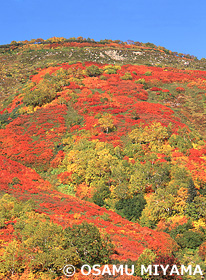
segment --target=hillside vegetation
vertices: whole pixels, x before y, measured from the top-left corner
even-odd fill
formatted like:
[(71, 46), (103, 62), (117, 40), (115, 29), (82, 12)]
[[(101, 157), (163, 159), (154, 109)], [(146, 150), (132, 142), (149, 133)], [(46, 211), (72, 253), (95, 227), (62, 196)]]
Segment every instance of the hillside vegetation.
[[(163, 259), (169, 263), (180, 265), (199, 264), (203, 270), (206, 265), (206, 152), (206, 79), (205, 62), (189, 55), (178, 54), (149, 43), (111, 41), (107, 40), (96, 42), (92, 40), (55, 38), (45, 41), (40, 39), (29, 42), (13, 42), (0, 48), (1, 80), (0, 84), (1, 98), (0, 125), (0, 201), (0, 279), (67, 279), (63, 274), (62, 269), (65, 264), (73, 264), (77, 269), (77, 279), (82, 279), (79, 270), (82, 264), (135, 264), (135, 274), (132, 279), (155, 279), (154, 276), (140, 276), (140, 264), (161, 264)], [(156, 279), (202, 279), (200, 275), (186, 276), (160, 276)], [(127, 279), (119, 274), (118, 279)]]

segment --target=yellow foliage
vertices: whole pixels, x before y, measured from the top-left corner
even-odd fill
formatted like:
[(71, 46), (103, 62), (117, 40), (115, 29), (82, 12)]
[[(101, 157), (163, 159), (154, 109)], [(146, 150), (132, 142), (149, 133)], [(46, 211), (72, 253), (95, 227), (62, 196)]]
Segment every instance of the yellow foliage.
[(69, 172), (73, 171), (71, 172), (75, 172), (76, 171), (78, 166), (76, 162), (77, 154), (78, 156), (79, 151), (75, 150), (71, 150), (67, 155), (67, 163), (68, 163), (67, 167), (67, 171)]
[(26, 107), (27, 106), (23, 107), (18, 110), (20, 114), (28, 113), (29, 114), (33, 113), (34, 111), (32, 106), (28, 106)]
[(143, 128), (144, 127), (137, 128), (131, 131), (129, 135), (129, 136), (131, 139), (133, 141), (137, 143), (149, 143), (150, 145), (159, 144), (161, 143), (169, 137), (167, 130), (167, 128), (163, 126), (160, 122), (153, 122), (152, 124)]
[(195, 221), (194, 220), (193, 225), (196, 230), (199, 230), (201, 227), (206, 229), (206, 223), (205, 222), (202, 218), (197, 221)]
[[(0, 209), (5, 209), (7, 211), (11, 211), (14, 207), (14, 202), (8, 202), (5, 200), (3, 198), (1, 202), (3, 203), (0, 205)], [(6, 200), (6, 195), (5, 198)]]
[(106, 67), (105, 65), (103, 69), (105, 70), (105, 71), (109, 69), (111, 69), (120, 70), (121, 68), (121, 66), (117, 65), (106, 65)]
[(112, 185), (110, 186), (111, 196), (110, 194), (111, 198), (115, 199), (116, 197), (116, 193), (115, 195), (117, 187), (117, 186)]
[(110, 114), (105, 114), (105, 115), (101, 117), (98, 121), (98, 122), (105, 132), (106, 131), (108, 134), (109, 130), (111, 130), (115, 127), (113, 121), (112, 115)]
[(64, 145), (68, 145), (68, 147), (72, 147), (71, 146), (74, 142), (72, 138), (70, 137), (66, 138), (65, 137), (62, 141), (62, 142)]
[(182, 214), (183, 216), (184, 212), (184, 211), (186, 207), (186, 202), (188, 195), (188, 189), (186, 188), (181, 187), (177, 192), (177, 196), (175, 200), (175, 202), (174, 209), (178, 211), (178, 213)]
[(81, 216), (81, 214), (79, 213), (75, 213), (73, 217), (75, 217), (73, 218), (78, 220)]

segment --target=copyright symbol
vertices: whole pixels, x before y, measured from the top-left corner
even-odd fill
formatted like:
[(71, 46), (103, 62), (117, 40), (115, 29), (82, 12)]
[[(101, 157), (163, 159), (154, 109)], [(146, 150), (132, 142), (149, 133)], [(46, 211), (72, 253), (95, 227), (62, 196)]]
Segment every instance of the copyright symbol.
[(72, 265), (66, 265), (65, 267), (64, 265), (63, 271), (64, 275), (68, 277), (70, 277), (74, 275), (75, 273), (75, 267)]

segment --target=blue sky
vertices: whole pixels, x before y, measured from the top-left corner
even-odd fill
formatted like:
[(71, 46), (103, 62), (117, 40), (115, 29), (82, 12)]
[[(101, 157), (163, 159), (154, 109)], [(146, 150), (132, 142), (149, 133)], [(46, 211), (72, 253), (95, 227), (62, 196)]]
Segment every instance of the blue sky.
[(193, 1), (189, 0), (185, 1), (181, 0), (109, 0), (56, 0), (1, 0), (0, 17), (0, 44), (5, 44), (9, 43), (13, 40), (18, 41), (40, 38), (47, 39), (54, 36), (68, 38), (81, 36), (97, 40), (104, 39), (118, 39), (123, 41), (130, 40), (153, 43), (158, 46), (163, 46), (170, 50), (197, 56), (199, 59), (206, 56), (206, 38), (205, 34), (206, 26), (206, 0)]

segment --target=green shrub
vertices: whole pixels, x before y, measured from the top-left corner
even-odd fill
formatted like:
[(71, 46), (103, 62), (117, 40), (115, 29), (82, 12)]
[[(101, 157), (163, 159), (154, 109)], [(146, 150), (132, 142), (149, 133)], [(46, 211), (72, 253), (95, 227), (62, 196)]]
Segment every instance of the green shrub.
[(23, 101), (25, 105), (30, 106), (41, 106), (45, 104), (49, 103), (53, 100), (54, 100), (57, 95), (57, 92), (60, 91), (63, 86), (67, 86), (70, 84), (67, 78), (67, 71), (62, 69), (61, 69), (52, 74), (53, 75), (47, 74), (45, 75), (43, 80), (41, 80), (34, 88), (33, 83), (29, 84), (25, 90), (25, 95)]
[(92, 66), (87, 67), (85, 73), (86, 71), (86, 75), (90, 77), (95, 77), (101, 75), (103, 72), (103, 70), (99, 68), (99, 67), (95, 65), (90, 65)]
[(108, 65), (104, 67), (104, 72), (107, 74), (116, 74), (118, 69), (119, 70), (122, 68), (120, 66), (116, 65)]
[(122, 80), (132, 80), (133, 78), (130, 72), (126, 72), (124, 76), (121, 77)]
[[(113, 247), (108, 236), (101, 234), (99, 230), (95, 225), (84, 222), (79, 225), (75, 225), (64, 229), (59, 225), (52, 222), (49, 217), (44, 214), (39, 214), (34, 211), (34, 203), (30, 201), (24, 202), (19, 202), (14, 198), (6, 194), (0, 200), (0, 228), (7, 226), (4, 222), (15, 219), (13, 240), (6, 245), (0, 257), (0, 274), (5, 276), (5, 279), (13, 274), (22, 273), (26, 267), (33, 273), (38, 271), (42, 273), (51, 275), (47, 279), (53, 279), (62, 274), (62, 267), (69, 263), (80, 268), (80, 265), (85, 263), (94, 264), (98, 263), (101, 264), (108, 263), (110, 256), (113, 252)], [(108, 219), (106, 212), (104, 218)]]
[(50, 103), (54, 98), (55, 100), (56, 95), (56, 91), (53, 89), (46, 86), (44, 89), (40, 90), (41, 89), (36, 89), (32, 91), (27, 92), (23, 100), (24, 104), (28, 106), (41, 106), (47, 103)]
[(187, 231), (182, 234), (177, 235), (175, 239), (175, 240), (181, 247), (182, 248), (186, 248), (195, 249), (201, 245), (204, 240), (204, 238), (203, 233), (197, 232), (195, 232), (191, 230), (190, 230), (188, 231)]
[(100, 80), (107, 80), (107, 77), (103, 75), (101, 75), (100, 78)]
[(144, 75), (147, 76), (151, 76), (152, 75), (151, 71), (147, 71), (147, 73), (146, 71)]
[(141, 79), (139, 79), (135, 81), (135, 83), (140, 84), (145, 84), (145, 79), (143, 78)]
[(98, 205), (100, 206), (104, 206), (105, 202), (103, 201), (110, 196), (111, 192), (107, 186), (105, 186), (101, 187), (94, 195), (93, 198), (93, 202)]
[(116, 74), (117, 72), (117, 70), (115, 69), (109, 68), (111, 69), (108, 69), (104, 72), (107, 74)]
[(140, 195), (135, 195), (133, 198), (129, 199), (122, 199), (118, 201), (115, 205), (115, 207), (117, 211), (117, 213), (123, 217), (127, 218), (125, 219), (136, 221), (140, 217), (143, 210), (146, 204), (146, 200), (144, 198), (142, 194), (138, 194)]
[(88, 222), (83, 222), (82, 224), (78, 225), (74, 225), (73, 228), (66, 228), (65, 231), (67, 239), (68, 247), (70, 243), (76, 250), (77, 255), (79, 256), (83, 264), (84, 263), (95, 264), (99, 263), (101, 264), (109, 262), (109, 258), (113, 251), (113, 247), (108, 238), (104, 236), (101, 235), (99, 230), (95, 225), (87, 223)]
[(135, 273), (137, 276), (141, 276), (141, 279), (148, 279), (149, 275), (150, 274), (142, 275), (141, 274), (141, 265), (144, 265), (146, 268), (147, 266), (152, 264), (156, 257), (156, 254), (150, 249), (146, 248), (142, 253), (138, 259), (135, 266)]

